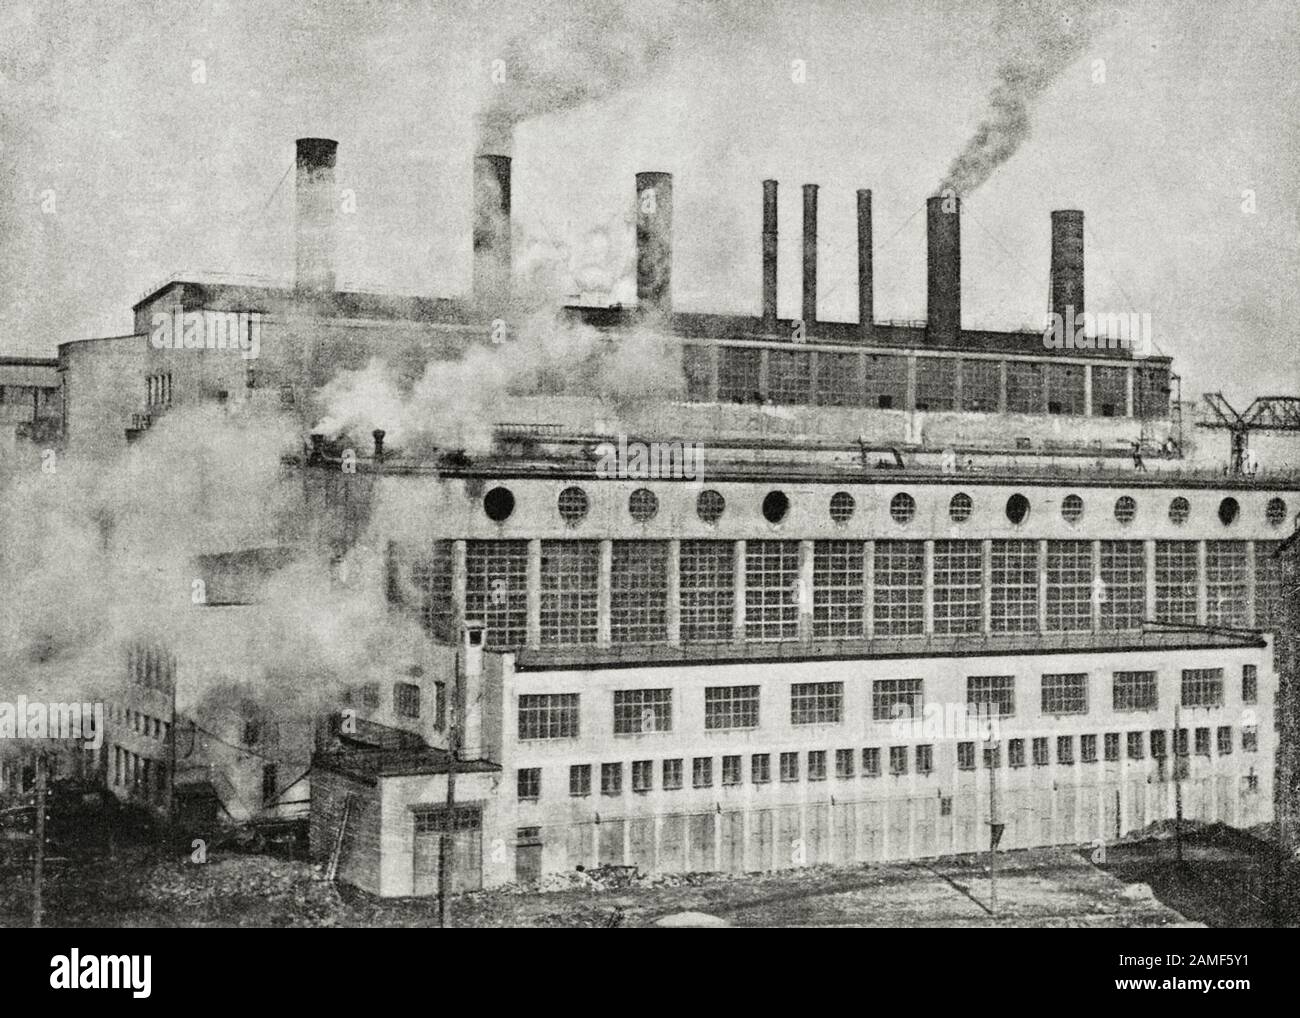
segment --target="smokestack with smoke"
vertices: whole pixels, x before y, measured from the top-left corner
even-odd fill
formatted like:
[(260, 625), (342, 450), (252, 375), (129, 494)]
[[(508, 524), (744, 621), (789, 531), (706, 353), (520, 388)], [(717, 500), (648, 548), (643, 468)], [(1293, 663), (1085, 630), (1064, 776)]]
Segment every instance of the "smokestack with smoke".
[(874, 320), (873, 245), (872, 220), (872, 192), (868, 189), (859, 189), (857, 194), (859, 314), (859, 333), (864, 338), (871, 336)]
[(658, 314), (668, 314), (672, 309), (671, 286), (672, 254), (671, 238), (672, 224), (672, 175), (665, 172), (644, 172), (636, 174), (636, 202), (637, 290), (638, 303), (643, 311)]
[(933, 196), (927, 200), (927, 338), (931, 343), (955, 344), (960, 336), (961, 318), (960, 200), (954, 197)]
[(803, 189), (803, 276), (802, 299), (802, 321), (810, 327), (817, 319), (817, 230), (818, 184), (804, 184)]
[(1003, 37), (1012, 41), (1012, 48), (997, 65), (995, 83), (988, 98), (989, 110), (962, 152), (954, 159), (937, 190), (941, 193), (950, 190), (958, 195), (970, 194), (1016, 152), (1032, 131), (1031, 109), (1040, 96), (1072, 62), (1095, 35), (1112, 4), (1096, 4), (1091, 0), (1056, 0), (1037, 7), (1009, 0), (1003, 0), (997, 21)]
[(1084, 255), (1083, 212), (1079, 210), (1056, 210), (1051, 213), (1052, 236), (1050, 270), (1051, 311), (1064, 316), (1071, 307), (1075, 315), (1082, 315), (1084, 311)]
[(495, 298), (499, 300), (508, 298), (511, 286), (512, 266), (511, 225), (511, 159), (508, 155), (484, 154), (474, 158), (473, 286), (475, 299), (480, 303)]
[(331, 139), (303, 138), (296, 141), (296, 286), (300, 291), (331, 292), (335, 289), (335, 220), (334, 172), (338, 143)]
[(778, 215), (778, 182), (773, 179), (763, 181), (762, 269), (762, 320), (764, 330), (769, 332), (775, 329), (777, 317)]

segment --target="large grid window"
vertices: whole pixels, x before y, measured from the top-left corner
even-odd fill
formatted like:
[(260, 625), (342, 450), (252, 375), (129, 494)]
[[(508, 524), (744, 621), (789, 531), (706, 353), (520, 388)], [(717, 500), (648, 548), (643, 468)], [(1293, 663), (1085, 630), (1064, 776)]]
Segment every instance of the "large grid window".
[(1270, 631), (1276, 631), (1282, 628), (1285, 620), (1282, 592), (1282, 576), (1283, 560), (1275, 555), (1280, 543), (1276, 541), (1255, 541), (1255, 584), (1254, 589), (1255, 623), (1259, 628)]
[(682, 540), (680, 547), (680, 629), (682, 643), (730, 641), (732, 636), (734, 609), (734, 542), (719, 540)]
[(1100, 609), (1101, 627), (1108, 630), (1132, 630), (1141, 628), (1146, 612), (1146, 585), (1144, 545), (1143, 541), (1105, 540), (1100, 542), (1100, 573), (1103, 583)]
[(814, 567), (813, 586), (814, 594), (813, 629), (815, 638), (843, 638), (860, 637), (863, 633), (864, 611), (864, 559), (862, 542), (846, 540), (819, 540), (814, 543)]
[(1223, 705), (1223, 679), (1224, 673), (1222, 668), (1211, 668), (1207, 669), (1183, 669), (1181, 679), (1181, 702), (1183, 707), (1217, 707)]
[(518, 731), (520, 740), (536, 740), (577, 737), (579, 733), (579, 693), (560, 694), (520, 694), (518, 704)]
[(1080, 540), (1052, 540), (1047, 542), (1047, 583), (1046, 624), (1049, 631), (1078, 631), (1091, 629), (1092, 577), (1092, 542)]
[(992, 550), (991, 628), (993, 632), (1031, 632), (1037, 630), (1038, 610), (1038, 565), (1037, 542), (1032, 540), (993, 540)]
[(1245, 626), (1247, 618), (1247, 558), (1245, 541), (1206, 541), (1206, 599), (1207, 621), (1210, 625)]
[(1085, 366), (1065, 363), (1049, 363), (1046, 367), (1045, 383), (1048, 413), (1079, 416), (1084, 414), (1085, 404)]
[(705, 730), (714, 730), (756, 728), (759, 723), (759, 686), (705, 687)]
[(1157, 541), (1155, 570), (1156, 576), (1156, 618), (1160, 621), (1195, 625), (1197, 619), (1197, 543), (1193, 541)]
[(466, 618), (482, 620), (485, 626), (484, 643), (491, 648), (521, 647), (526, 641), (527, 609), (527, 574), (528, 542), (524, 540), (499, 541), (468, 541), (466, 547)]
[(1127, 368), (1115, 367), (1093, 366), (1092, 371), (1092, 415), (1100, 417), (1124, 417), (1127, 413)]
[(1036, 362), (1008, 360), (1006, 364), (1007, 370), (1007, 412), (1042, 414), (1044, 407), (1044, 378), (1043, 365)]
[(883, 409), (906, 409), (907, 391), (907, 358), (902, 356), (871, 355), (866, 358), (865, 402), (868, 407)]
[(982, 627), (982, 585), (983, 581), (982, 542), (975, 540), (935, 540), (934, 545), (933, 570), (933, 625), (935, 634), (964, 634), (981, 632)]
[(768, 375), (767, 396), (771, 402), (781, 404), (807, 404), (811, 402), (811, 355), (806, 351), (792, 351), (772, 349), (768, 353)]
[(1072, 714), (1086, 714), (1088, 710), (1088, 677), (1086, 673), (1043, 674), (1041, 682), (1041, 711), (1045, 714), (1061, 715)]
[(747, 639), (754, 641), (770, 641), (796, 639), (798, 635), (799, 587), (798, 541), (758, 540), (746, 543), (746, 611), (745, 626)]
[(1170, 414), (1170, 367), (1143, 365), (1134, 368), (1134, 416), (1146, 419), (1167, 418)]
[(659, 643), (667, 640), (668, 541), (613, 541), (612, 552), (610, 626), (612, 643)]
[(968, 676), (967, 681), (967, 703), (968, 711), (983, 717), (1012, 717), (1015, 713), (1015, 676), (1001, 675), (999, 676)]
[(713, 369), (712, 350), (707, 347), (692, 345), (683, 345), (683, 371), (686, 384), (687, 400), (699, 402), (707, 401), (710, 397)]
[(761, 351), (757, 349), (724, 346), (718, 349), (719, 365), (718, 395), (719, 401), (739, 403), (761, 403), (760, 383)]
[(956, 385), (956, 361), (949, 357), (918, 357), (916, 361), (916, 383), (915, 410), (948, 411), (955, 409)]
[(819, 352), (817, 360), (817, 376), (816, 393), (818, 405), (827, 406), (858, 406), (862, 404), (863, 394), (858, 367), (858, 354), (843, 354)]
[(672, 689), (616, 690), (613, 695), (614, 723), (615, 734), (640, 734), (673, 731)]
[(412, 568), (412, 583), (418, 593), (420, 600), (421, 619), (431, 635), (447, 642), (455, 637), (455, 611), (453, 591), (453, 542), (446, 540), (435, 541), (430, 556), (416, 562)]
[(1113, 673), (1112, 700), (1113, 709), (1117, 711), (1145, 711), (1158, 709), (1158, 694), (1156, 674), (1154, 671), (1119, 671)]
[(540, 638), (543, 644), (587, 644), (596, 642), (598, 619), (597, 609), (600, 550), (598, 541), (542, 541), (541, 548)]
[(924, 548), (923, 541), (881, 540), (874, 543), (874, 631), (876, 636), (917, 635), (924, 632)]
[(962, 411), (994, 412), (998, 410), (1001, 385), (1001, 365), (999, 361), (980, 359), (967, 359), (962, 362), (961, 372), (962, 392)]
[(843, 682), (817, 682), (815, 683), (796, 683), (791, 686), (791, 723), (795, 725), (833, 723), (838, 723), (842, 720), (843, 706)]
[(923, 680), (919, 678), (911, 679), (874, 679), (872, 687), (872, 718), (876, 721), (884, 721), (902, 718), (920, 719), (923, 711)]

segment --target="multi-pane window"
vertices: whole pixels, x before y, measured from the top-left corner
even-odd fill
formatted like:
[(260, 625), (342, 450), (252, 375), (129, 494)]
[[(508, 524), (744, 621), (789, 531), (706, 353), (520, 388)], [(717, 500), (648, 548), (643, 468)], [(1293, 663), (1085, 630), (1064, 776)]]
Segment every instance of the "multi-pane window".
[(1127, 407), (1127, 368), (1095, 366), (1092, 369), (1092, 412), (1094, 416), (1105, 417), (1126, 417)]
[(1001, 363), (996, 360), (966, 358), (962, 362), (961, 371), (962, 393), (962, 411), (997, 412), (1001, 385)]
[(807, 404), (811, 402), (811, 355), (806, 351), (772, 349), (768, 351), (767, 397), (771, 402), (779, 404)]
[(1062, 363), (1049, 363), (1046, 367), (1046, 383), (1047, 410), (1049, 414), (1083, 415), (1085, 407), (1085, 375), (1087, 368), (1082, 365)]
[[(420, 715), (420, 686), (411, 683), (399, 682), (394, 685), (394, 711), (398, 717), (410, 719), (418, 719)], [(246, 735), (245, 742), (256, 742), (256, 739), (249, 740)]]
[(1097, 737), (1094, 733), (1080, 736), (1080, 758), (1082, 763), (1090, 763), (1097, 762)]
[(853, 749), (838, 749), (835, 754), (836, 772), (837, 778), (844, 779), (854, 778), (855, 754)]
[(903, 356), (881, 355), (868, 355), (866, 359), (865, 404), (870, 407), (884, 409), (906, 409), (907, 391), (907, 358)]
[(1120, 756), (1120, 738), (1119, 733), (1113, 732), (1109, 733), (1105, 733), (1103, 743), (1104, 759), (1108, 762), (1114, 762), (1119, 760)]
[(622, 794), (623, 768), (621, 763), (602, 763), (601, 768), (601, 791), (603, 795), (618, 795)]
[(1025, 765), (1025, 744), (1023, 738), (1008, 739), (1008, 766), (1013, 767), (1020, 767)]
[(843, 697), (843, 682), (796, 683), (791, 686), (791, 723), (795, 725), (827, 723), (839, 723), (842, 719)]
[(1032, 748), (1033, 764), (1036, 766), (1045, 766), (1049, 764), (1049, 746), (1047, 737), (1034, 737), (1032, 741)]
[(999, 675), (1001, 676), (971, 676), (967, 678), (967, 703), (968, 711), (982, 717), (1012, 717), (1015, 712), (1015, 703), (1014, 676)]
[(1232, 730), (1231, 726), (1221, 726), (1217, 728), (1216, 738), (1218, 754), (1222, 756), (1229, 755), (1233, 752), (1233, 743)]
[(889, 748), (890, 768), (890, 773), (894, 775), (903, 775), (908, 773), (908, 747), (904, 746), (895, 746)]
[(959, 742), (957, 746), (957, 756), (958, 768), (962, 770), (973, 770), (975, 767), (975, 746), (974, 742)]
[(1182, 670), (1181, 691), (1181, 702), (1183, 707), (1217, 707), (1223, 705), (1223, 668), (1207, 668), (1205, 669), (1186, 669)]
[(610, 625), (612, 643), (662, 643), (667, 639), (668, 541), (619, 541), (612, 541)]
[(742, 757), (738, 755), (724, 755), (722, 759), (722, 786), (732, 786), (741, 784), (743, 780), (742, 769)]
[(933, 745), (926, 744), (915, 746), (916, 760), (916, 772), (919, 774), (930, 774), (933, 770)]
[(747, 640), (755, 641), (770, 641), (794, 639), (798, 638), (799, 584), (798, 541), (756, 540), (746, 542), (745, 559), (746, 588), (745, 592), (746, 610), (745, 627)]
[(1256, 752), (1258, 748), (1258, 727), (1253, 725), (1242, 727), (1242, 748), (1243, 752)]
[(1007, 377), (1006, 386), (1006, 408), (1008, 412), (1042, 414), (1044, 407), (1044, 378), (1043, 365), (1036, 362), (1008, 360), (1006, 364)]
[(759, 722), (759, 685), (740, 686), (705, 687), (705, 730), (756, 728)]
[(683, 782), (683, 760), (679, 758), (662, 760), (662, 787), (666, 790), (677, 790), (682, 788)]
[(922, 715), (923, 699), (923, 679), (874, 679), (872, 686), (872, 717), (876, 722), (904, 718), (920, 719)]
[(1257, 666), (1253, 664), (1244, 664), (1242, 670), (1242, 676), (1241, 697), (1243, 704), (1256, 704), (1258, 700)]
[(876, 777), (880, 775), (880, 751), (878, 747), (870, 747), (862, 749), (861, 763), (862, 761), (862, 775), (865, 777)]
[(1157, 541), (1155, 570), (1156, 594), (1156, 618), (1161, 621), (1194, 625), (1197, 621), (1197, 543), (1193, 541)]
[(814, 542), (813, 609), (813, 633), (816, 638), (833, 638), (860, 637), (863, 633), (864, 609), (864, 562), (862, 542), (846, 540), (819, 540)]
[(1181, 728), (1174, 730), (1174, 749), (1175, 755), (1184, 757), (1188, 755), (1189, 749), (1188, 729)]
[(1001, 766), (1001, 760), (1000, 745), (995, 743), (994, 745), (990, 746), (986, 743), (983, 749), (983, 764), (986, 769), (995, 769)]
[(1057, 762), (1060, 764), (1074, 764), (1074, 741), (1073, 736), (1067, 735), (1057, 737)]
[(826, 751), (822, 750), (808, 752), (808, 781), (815, 781), (825, 780), (827, 775)]
[(521, 800), (534, 800), (540, 798), (541, 786), (541, 768), (526, 768), (517, 770), (517, 798)]
[(816, 402), (821, 406), (858, 406), (862, 404), (863, 395), (858, 368), (858, 354), (818, 353), (817, 364)]
[(591, 793), (591, 764), (584, 765), (571, 765), (569, 771), (569, 794), (576, 797), (587, 796)]
[(1101, 556), (1100, 567), (1102, 584), (1100, 609), (1101, 627), (1108, 630), (1129, 630), (1141, 628), (1146, 609), (1146, 586), (1144, 545), (1143, 541), (1105, 540), (1100, 543)]
[(757, 349), (725, 346), (718, 349), (719, 366), (718, 397), (720, 401), (739, 403), (761, 403), (760, 381), (761, 351)]
[(1154, 671), (1124, 671), (1113, 673), (1112, 700), (1113, 709), (1118, 711), (1155, 710), (1158, 705), (1156, 674)]
[(1166, 366), (1143, 365), (1134, 368), (1133, 400), (1134, 404), (1134, 416), (1147, 419), (1168, 418), (1170, 410), (1170, 368)]
[(1041, 689), (1041, 713), (1058, 715), (1069, 714), (1082, 714), (1088, 712), (1088, 677), (1086, 673), (1043, 674)]
[(455, 610), (453, 594), (453, 542), (448, 540), (435, 541), (430, 555), (414, 563), (412, 567), (412, 583), (419, 595), (422, 621), (432, 635), (444, 641), (455, 639), (454, 627)]
[(710, 348), (694, 345), (684, 345), (682, 349), (683, 353), (683, 371), (686, 383), (688, 400), (699, 402), (709, 400), (713, 370), (713, 356)]
[(1195, 729), (1194, 737), (1195, 741), (1194, 746), (1194, 751), (1197, 756), (1211, 756), (1211, 731), (1209, 727), (1199, 727)]
[(712, 757), (694, 757), (693, 762), (693, 787), (698, 788), (712, 787), (713, 783)]
[(994, 633), (1031, 632), (1037, 630), (1038, 612), (1038, 565), (1037, 542), (1032, 540), (993, 540), (992, 551), (991, 628)]
[(734, 542), (719, 540), (682, 540), (680, 547), (680, 630), (682, 643), (730, 641), (733, 635), (734, 594)]
[(543, 644), (580, 644), (595, 643), (597, 636), (597, 607), (600, 551), (598, 541), (541, 541), (540, 639)]
[(982, 542), (975, 540), (936, 540), (934, 544), (933, 567), (933, 627), (936, 634), (960, 634), (979, 633), (982, 628)]
[(1152, 757), (1158, 760), (1163, 760), (1166, 756), (1166, 734), (1164, 730), (1151, 730), (1150, 735), (1150, 753)]
[(616, 690), (613, 695), (614, 721), (614, 734), (637, 734), (672, 731), (672, 689)]
[(946, 411), (955, 409), (956, 385), (956, 360), (949, 357), (917, 357), (916, 362), (916, 379), (915, 410)]
[(755, 784), (770, 783), (771, 777), (770, 754), (753, 754), (751, 758), (751, 781)]
[(632, 788), (634, 792), (644, 792), (653, 790), (653, 760), (634, 760), (632, 764)]
[(576, 737), (579, 733), (579, 693), (565, 694), (520, 694), (518, 706), (518, 730), (520, 740), (550, 739)]
[(874, 545), (874, 633), (878, 636), (922, 635), (924, 628), (924, 547), (922, 541), (891, 540), (877, 540)]
[(1127, 755), (1129, 759), (1139, 760), (1144, 758), (1143, 731), (1131, 731), (1126, 734), (1127, 748)]
[(521, 647), (526, 641), (527, 611), (527, 575), (528, 541), (522, 540), (480, 541), (472, 540), (466, 542), (466, 618), (481, 620), (485, 625), (484, 644), (491, 648)]
[(1092, 555), (1091, 542), (1082, 540), (1050, 540), (1047, 545), (1047, 590), (1046, 621), (1047, 629), (1055, 631), (1071, 631), (1091, 629), (1092, 578)]
[(784, 782), (790, 782), (799, 780), (799, 754), (795, 752), (782, 752), (779, 760), (780, 772), (780, 780)]
[(1212, 625), (1245, 626), (1247, 618), (1247, 561), (1245, 541), (1206, 541), (1206, 602), (1207, 622)]
[(1275, 554), (1281, 542), (1275, 541), (1255, 541), (1255, 579), (1254, 590), (1256, 626), (1267, 631), (1278, 631), (1285, 621), (1282, 581), (1283, 559)]

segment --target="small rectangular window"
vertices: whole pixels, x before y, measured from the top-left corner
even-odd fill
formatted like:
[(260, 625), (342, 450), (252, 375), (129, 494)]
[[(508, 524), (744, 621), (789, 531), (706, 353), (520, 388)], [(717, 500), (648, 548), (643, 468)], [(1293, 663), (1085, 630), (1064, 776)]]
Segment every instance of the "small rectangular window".
[(1200, 727), (1195, 730), (1195, 754), (1199, 756), (1211, 756), (1211, 731), (1209, 727)]
[(818, 781), (825, 780), (827, 775), (826, 760), (826, 751), (809, 751), (808, 756), (808, 781)]
[(904, 775), (908, 773), (908, 747), (902, 746), (890, 747), (890, 772), (894, 775)]
[(693, 787), (698, 788), (712, 787), (713, 783), (712, 764), (712, 758), (696, 757), (693, 761)]
[(782, 752), (779, 760), (780, 770), (780, 780), (784, 782), (799, 781), (799, 754), (795, 752)]
[(1097, 762), (1098, 758), (1097, 753), (1097, 737), (1094, 733), (1080, 736), (1080, 758), (1082, 763), (1092, 763)]
[(579, 797), (591, 795), (591, 765), (587, 765), (571, 765), (569, 772), (569, 783), (570, 795)]
[(990, 747), (986, 744), (982, 752), (983, 765), (985, 769), (995, 769), (1001, 767), (1001, 757), (1000, 746), (997, 745)]
[(517, 770), (517, 795), (519, 800), (535, 800), (540, 797), (541, 783), (541, 768), (527, 768)]
[(1073, 736), (1065, 736), (1058, 736), (1057, 741), (1057, 760), (1059, 764), (1074, 764), (1074, 741)]
[(975, 744), (972, 742), (958, 742), (957, 749), (958, 768), (962, 770), (974, 770), (975, 766)]
[(662, 764), (662, 787), (666, 790), (677, 790), (682, 788), (683, 782), (683, 759), (665, 759)]
[(733, 786), (741, 784), (743, 779), (742, 772), (742, 757), (738, 755), (723, 755), (722, 760), (722, 786)]
[(602, 763), (601, 768), (602, 795), (613, 796), (622, 795), (623, 771), (621, 763)]
[(1119, 733), (1105, 733), (1104, 740), (1104, 759), (1108, 762), (1114, 762), (1119, 760), (1120, 756)]
[(1013, 768), (1025, 766), (1025, 748), (1024, 739), (1018, 738), (1008, 740), (1008, 765)]
[(1231, 755), (1233, 751), (1233, 739), (1231, 726), (1222, 726), (1217, 729), (1217, 748), (1218, 754), (1222, 756)]
[(842, 779), (850, 779), (854, 777), (855, 752), (851, 749), (837, 749), (836, 754), (836, 777)]
[(632, 762), (632, 788), (634, 792), (647, 792), (653, 790), (653, 760), (638, 760)]
[(881, 768), (880, 757), (880, 751), (878, 747), (863, 748), (861, 757), (862, 765), (862, 775), (865, 777), (879, 777)]
[(1033, 764), (1036, 766), (1045, 766), (1049, 764), (1049, 746), (1047, 737), (1034, 737), (1032, 743)]
[(763, 784), (770, 783), (771, 779), (770, 754), (754, 754), (751, 758), (751, 781), (755, 784)]
[(1245, 664), (1242, 670), (1242, 704), (1256, 704), (1258, 700), (1257, 671), (1257, 666), (1253, 664)]
[(1189, 734), (1188, 729), (1184, 728), (1174, 730), (1174, 751), (1177, 756), (1184, 757), (1189, 755)]
[(1167, 756), (1166, 749), (1166, 733), (1162, 730), (1152, 730), (1150, 733), (1150, 753), (1153, 759), (1163, 759)]
[(933, 770), (933, 745), (918, 745), (915, 750), (916, 754), (916, 772), (919, 774), (930, 774)]
[(394, 711), (398, 717), (409, 719), (418, 719), (420, 715), (420, 686), (409, 683), (395, 683), (394, 688)]
[(1132, 731), (1127, 733), (1126, 739), (1127, 743), (1127, 755), (1129, 759), (1140, 760), (1144, 758), (1144, 733), (1140, 731)]
[(1257, 726), (1242, 726), (1242, 748), (1243, 752), (1256, 752), (1258, 748), (1258, 731)]

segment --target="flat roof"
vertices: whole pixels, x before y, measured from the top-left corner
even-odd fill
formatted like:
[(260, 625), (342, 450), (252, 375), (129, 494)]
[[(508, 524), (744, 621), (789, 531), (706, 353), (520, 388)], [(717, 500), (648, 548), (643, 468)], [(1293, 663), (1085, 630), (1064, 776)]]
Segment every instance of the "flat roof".
[[(314, 753), (312, 759), (312, 768), (318, 767), (372, 784), (385, 777), (427, 774), (446, 774), (449, 769), (449, 754), (444, 750), (428, 747), (415, 749), (387, 749), (354, 750), (330, 753)], [(462, 760), (456, 761), (457, 774), (474, 773), (495, 773), (501, 770), (500, 765), (484, 760)]]

